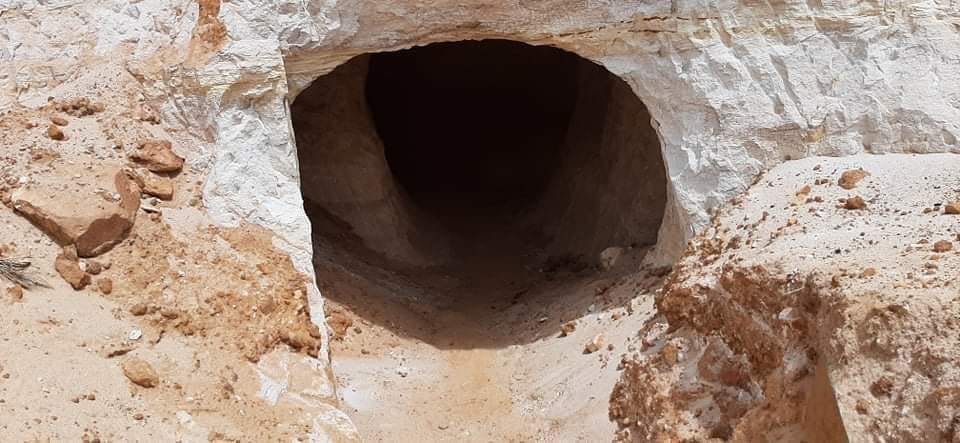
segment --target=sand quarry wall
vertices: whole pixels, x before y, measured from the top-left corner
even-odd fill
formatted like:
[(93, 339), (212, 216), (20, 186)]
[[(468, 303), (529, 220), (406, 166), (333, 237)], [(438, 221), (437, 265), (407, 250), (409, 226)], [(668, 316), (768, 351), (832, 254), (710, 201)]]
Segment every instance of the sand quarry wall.
[[(163, 124), (195, 138), (196, 146), (177, 146), (192, 168), (205, 174), (203, 203), (210, 215), (220, 224), (254, 223), (272, 230), (303, 272), (312, 276), (310, 226), (302, 206), (296, 148), (290, 122), (290, 104), (313, 80), (358, 55), (445, 41), (497, 38), (558, 47), (595, 62), (624, 79), (647, 106), (661, 140), (668, 181), (668, 200), (656, 255), (661, 262), (680, 256), (685, 240), (707, 223), (709, 210), (747, 188), (763, 170), (794, 157), (864, 153), (960, 151), (960, 5), (955, 0), (888, 2), (779, 1), (758, 3), (742, 1), (532, 0), (485, 1), (327, 0), (220, 0), (68, 1), (0, 0), (0, 111), (44, 104), (49, 96), (69, 96), (72, 85), (121, 77), (135, 79), (162, 116)], [(314, 287), (311, 297), (314, 319), (322, 319), (322, 299)]]

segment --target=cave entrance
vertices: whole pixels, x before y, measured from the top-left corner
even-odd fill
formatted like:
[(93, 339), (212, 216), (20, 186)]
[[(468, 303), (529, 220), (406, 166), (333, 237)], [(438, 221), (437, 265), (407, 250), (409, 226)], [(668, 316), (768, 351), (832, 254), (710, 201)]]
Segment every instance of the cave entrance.
[[(403, 301), (417, 304), (416, 312), (476, 309), (468, 315), (469, 321), (481, 321), (501, 303), (514, 303), (539, 282), (598, 272), (601, 252), (610, 247), (639, 250), (656, 242), (665, 204), (667, 185), (659, 141), (646, 108), (624, 81), (598, 65), (566, 51), (501, 40), (438, 43), (402, 51), (359, 56), (321, 77), (298, 96), (291, 108), (300, 162), (303, 198), (313, 226), (318, 282), (327, 298), (378, 318), (388, 315), (374, 306)], [(419, 334), (400, 325), (400, 334)], [(396, 320), (379, 318), (378, 322), (398, 324)]]
[[(644, 106), (624, 81), (596, 64), (563, 50), (508, 41), (489, 40), (435, 44), (408, 50), (358, 56), (312, 83), (290, 106), (298, 150), (304, 204), (313, 229), (314, 264), (332, 337), (330, 348), (341, 399), (361, 431), (372, 441), (447, 440), (444, 429), (453, 422), (462, 434), (489, 441), (534, 441), (561, 416), (571, 428), (560, 431), (588, 440), (609, 425), (604, 397), (616, 380), (615, 368), (597, 372), (599, 355), (584, 355), (584, 343), (602, 334), (622, 341), (636, 333), (650, 309), (634, 310), (635, 298), (650, 284), (638, 269), (648, 246), (655, 245), (666, 201), (667, 185), (659, 140)], [(516, 409), (542, 411), (541, 419), (510, 412)], [(557, 334), (573, 321), (579, 324), (568, 338)], [(610, 259), (612, 249), (623, 252), (615, 266)], [(566, 392), (569, 398), (557, 402), (556, 392)], [(603, 394), (588, 391), (595, 383)]]

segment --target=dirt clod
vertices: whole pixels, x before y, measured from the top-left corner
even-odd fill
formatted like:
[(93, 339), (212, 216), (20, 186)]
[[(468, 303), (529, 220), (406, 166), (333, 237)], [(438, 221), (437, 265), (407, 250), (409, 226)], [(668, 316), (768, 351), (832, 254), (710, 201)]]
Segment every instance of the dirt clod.
[(101, 278), (97, 280), (97, 287), (102, 294), (108, 295), (112, 293), (113, 289), (113, 281), (109, 278)]
[(12, 301), (18, 301), (22, 300), (23, 296), (23, 288), (19, 285), (14, 285), (6, 290), (7, 294)]
[(281, 340), (294, 349), (298, 351), (302, 351), (315, 356), (319, 345), (319, 341), (311, 335), (310, 331), (305, 327), (300, 327), (281, 331)]
[(843, 173), (838, 181), (838, 185), (844, 189), (848, 189), (847, 190), (855, 188), (860, 181), (868, 175), (868, 173), (861, 169), (855, 169), (853, 170), (848, 170)]
[(102, 264), (95, 260), (84, 260), (83, 263), (86, 272), (92, 275), (99, 275), (103, 270)]
[(48, 126), (47, 133), (48, 137), (53, 140), (62, 141), (66, 139), (64, 132), (57, 126), (53, 124)]
[(590, 354), (596, 352), (602, 348), (603, 344), (603, 338), (602, 334), (598, 334), (584, 346), (584, 354)]
[(151, 388), (159, 385), (159, 376), (152, 366), (143, 359), (132, 357), (125, 360), (121, 365), (124, 375), (133, 383), (143, 387)]
[(953, 250), (953, 245), (951, 241), (945, 240), (941, 240), (934, 243), (933, 247), (933, 251), (939, 253), (947, 252)]
[(850, 210), (861, 210), (866, 208), (866, 202), (862, 197), (858, 196), (854, 196), (845, 200), (844, 208)]
[(353, 320), (349, 316), (342, 312), (338, 311), (333, 311), (327, 317), (327, 324), (333, 332), (335, 336), (340, 338), (344, 337), (349, 329), (353, 324)]
[(148, 310), (148, 306), (144, 303), (137, 303), (129, 308), (129, 312), (133, 315), (137, 316), (141, 316), (147, 314)]
[(960, 214), (960, 201), (956, 201), (948, 203), (944, 206), (944, 214), (956, 215)]
[(871, 384), (870, 390), (872, 394), (876, 397), (885, 397), (889, 396), (892, 392), (893, 388), (893, 383), (889, 378), (883, 377)]

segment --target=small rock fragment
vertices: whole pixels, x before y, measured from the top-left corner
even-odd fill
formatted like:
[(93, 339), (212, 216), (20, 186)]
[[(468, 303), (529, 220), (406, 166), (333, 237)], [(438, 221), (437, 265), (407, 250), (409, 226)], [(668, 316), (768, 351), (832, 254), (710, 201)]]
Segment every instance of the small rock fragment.
[(171, 320), (177, 319), (180, 315), (180, 314), (177, 310), (170, 308), (163, 308), (160, 312), (161, 316), (166, 319)]
[(159, 385), (159, 376), (152, 366), (147, 362), (139, 358), (132, 357), (125, 360), (121, 365), (124, 375), (132, 382), (140, 386), (150, 388)]
[(866, 203), (862, 197), (858, 196), (856, 196), (846, 199), (844, 204), (844, 208), (850, 210), (860, 210), (866, 208)]
[(144, 303), (137, 303), (129, 308), (130, 313), (136, 316), (140, 316), (145, 315), (148, 311), (148, 306)]
[(609, 270), (613, 268), (617, 263), (620, 259), (623, 254), (623, 247), (608, 247), (602, 251), (600, 255), (600, 259), (601, 265), (604, 270)]
[(52, 116), (51, 118), (50, 116), (50, 120), (54, 125), (61, 126), (67, 126), (69, 122), (64, 118), (59, 116)]
[(598, 334), (584, 346), (584, 354), (590, 354), (595, 352), (599, 350), (603, 345), (603, 338), (602, 334)]
[(55, 269), (71, 286), (74, 290), (81, 290), (91, 283), (90, 275), (81, 270), (78, 262), (75, 258), (75, 250), (73, 246), (69, 246), (65, 248), (65, 252), (58, 255), (55, 260)]
[(569, 321), (560, 326), (561, 331), (560, 336), (564, 338), (576, 330), (576, 321)]
[(871, 393), (876, 397), (887, 397), (892, 393), (894, 386), (893, 382), (889, 379), (885, 377), (880, 378), (870, 385), (870, 389)]
[(838, 185), (843, 188), (848, 190), (855, 188), (860, 181), (868, 175), (868, 173), (861, 169), (857, 169), (853, 170), (848, 170), (843, 173), (838, 181)]
[(97, 275), (101, 273), (103, 269), (103, 267), (98, 261), (94, 260), (84, 260), (82, 263), (84, 267), (84, 270), (92, 275)]
[(19, 285), (14, 285), (6, 290), (7, 294), (11, 299), (13, 301), (18, 301), (22, 300), (23, 296), (23, 288)]
[(48, 137), (53, 140), (62, 141), (66, 139), (64, 132), (57, 126), (52, 124), (48, 126), (47, 133)]
[(158, 198), (162, 200), (172, 200), (174, 193), (174, 184), (171, 178), (156, 175), (145, 170), (139, 170), (131, 173), (132, 177), (140, 187), (144, 193)]
[(947, 252), (953, 250), (953, 245), (951, 241), (945, 240), (941, 240), (934, 243), (933, 247), (933, 251), (939, 253)]
[(944, 214), (956, 215), (960, 214), (960, 201), (951, 202), (946, 204), (944, 208)]
[(106, 295), (112, 294), (113, 285), (113, 281), (109, 278), (101, 278), (97, 280), (97, 287), (100, 292)]
[(174, 153), (171, 142), (164, 140), (149, 139), (142, 142), (136, 151), (130, 154), (130, 159), (139, 164), (154, 172), (176, 172), (182, 169), (184, 162), (183, 158)]

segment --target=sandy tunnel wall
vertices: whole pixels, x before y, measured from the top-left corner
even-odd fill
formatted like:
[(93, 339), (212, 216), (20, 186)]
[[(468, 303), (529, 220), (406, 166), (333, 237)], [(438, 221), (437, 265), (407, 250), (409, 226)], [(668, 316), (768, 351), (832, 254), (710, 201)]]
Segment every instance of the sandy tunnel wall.
[[(540, 212), (540, 221), (551, 230), (553, 240), (551, 248), (560, 253), (582, 252), (595, 253), (609, 246), (650, 245), (657, 243), (659, 226), (663, 219), (668, 187), (659, 139), (653, 127), (649, 113), (627, 84), (598, 65), (581, 58), (578, 62), (579, 81), (575, 111), (565, 142), (568, 146)], [(545, 222), (560, 213), (557, 224)], [(587, 149), (575, 149), (584, 145)]]
[[(433, 49), (448, 64), (461, 46), (466, 59), (493, 54), (487, 63), (522, 70), (514, 75), (527, 78), (511, 84), (493, 86), (525, 91), (524, 81), (548, 83), (557, 90), (546, 90), (548, 111), (565, 106), (556, 96), (569, 95), (569, 113), (563, 126), (541, 126), (533, 111), (517, 114), (516, 120), (530, 119), (528, 130), (506, 135), (507, 153), (455, 151), (463, 146), (451, 145), (448, 162), (471, 155), (469, 163), (486, 163), (477, 171), (461, 171), (483, 181), (494, 175), (486, 187), (507, 183), (494, 200), (516, 199), (519, 189), (534, 189), (532, 201), (499, 218), (498, 223), (514, 225), (537, 240), (535, 247), (547, 254), (595, 257), (608, 246), (655, 245), (663, 216), (668, 186), (659, 143), (648, 112), (626, 83), (593, 63), (566, 52), (511, 42), (449, 43)], [(359, 56), (320, 78), (297, 98), (291, 108), (299, 153), (304, 201), (312, 215), (315, 233), (355, 237), (366, 246), (390, 258), (413, 264), (439, 264), (450, 260), (455, 235), (474, 235), (448, 223), (451, 215), (425, 209), (424, 197), (406, 192), (411, 183), (400, 183), (386, 158), (384, 142), (374, 124), (364, 89), (370, 64), (370, 55)], [(437, 119), (438, 128), (409, 116), (417, 100), (429, 102), (430, 98), (414, 92), (391, 98), (400, 102), (394, 112), (400, 126), (416, 126), (420, 132), (443, 131), (443, 126), (462, 123)], [(484, 109), (466, 113), (463, 131), (496, 131), (486, 114), (507, 113), (524, 103), (509, 103), (509, 93), (502, 109)], [(447, 165), (428, 158), (412, 158), (428, 166), (414, 171), (420, 176), (430, 176)], [(439, 188), (462, 186), (455, 176), (437, 175)], [(464, 110), (443, 100), (443, 111), (459, 115)], [(384, 65), (385, 76), (403, 76), (396, 65)], [(537, 75), (569, 76), (570, 81), (545, 81)], [(525, 72), (523, 67), (546, 65), (553, 71)], [(470, 199), (465, 193), (442, 196), (451, 201)], [(390, 85), (399, 88), (414, 88), (401, 80)], [(471, 78), (460, 79), (461, 87), (469, 87)], [(460, 106), (482, 106), (472, 99)], [(426, 83), (449, 83), (442, 77)], [(478, 213), (473, 218), (491, 215)]]

